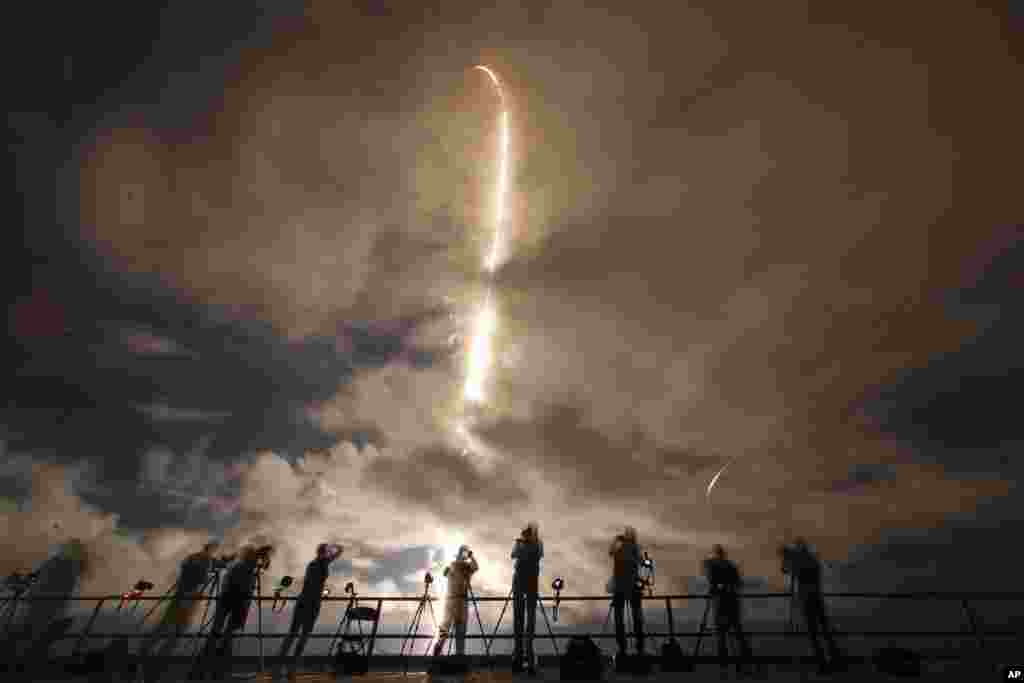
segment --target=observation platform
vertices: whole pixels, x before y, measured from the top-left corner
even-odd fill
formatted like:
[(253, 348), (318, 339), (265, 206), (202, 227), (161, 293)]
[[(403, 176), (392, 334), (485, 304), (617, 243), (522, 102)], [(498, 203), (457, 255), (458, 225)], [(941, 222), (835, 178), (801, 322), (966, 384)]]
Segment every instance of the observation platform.
[[(374, 659), (371, 672), (361, 675), (334, 675), (326, 658), (311, 658), (293, 678), (274, 678), (268, 671), (260, 673), (258, 659), (245, 657), (235, 660), (233, 671), (222, 680), (228, 683), (250, 681), (254, 683), (332, 683), (336, 681), (375, 683), (417, 683), (440, 682), (493, 683), (561, 680), (558, 662), (553, 656), (541, 657), (536, 676), (512, 672), (506, 661), (496, 663), (490, 669), (484, 657), (469, 657), (469, 672), (461, 674), (429, 673), (430, 659), (423, 657), (410, 658), (408, 674), (404, 671), (405, 662), (397, 657), (385, 656)], [(850, 658), (842, 671), (820, 675), (809, 658), (801, 660), (755, 658), (755, 670), (742, 676), (731, 666), (723, 671), (712, 658), (696, 662), (693, 672), (660, 672), (657, 657), (652, 657), (653, 667), (649, 675), (618, 673), (608, 666), (601, 681), (609, 682), (646, 680), (651, 682), (688, 681), (695, 683), (730, 681), (781, 681), (794, 683), (808, 681), (907, 681), (907, 676), (886, 675), (877, 671), (869, 659)], [(950, 658), (923, 660), (920, 679), (977, 683), (1002, 680), (1002, 668), (1008, 663), (986, 658)], [(43, 683), (69, 683), (130, 682), (138, 680), (130, 673), (106, 672), (89, 676), (76, 676), (63, 673), (59, 662), (49, 671), (39, 671), (36, 675), (6, 674), (3, 680), (36, 681)], [(183, 660), (166, 668), (160, 683), (188, 683), (186, 658), (175, 658)]]
[[(649, 653), (656, 655), (667, 637), (676, 636), (694, 669), (685, 673), (661, 672), (659, 657), (651, 656), (652, 671), (647, 675), (618, 673), (608, 664), (602, 680), (611, 682), (644, 679), (652, 681), (868, 681), (907, 680), (879, 672), (872, 657), (883, 647), (905, 648), (919, 655), (922, 679), (976, 683), (1003, 679), (1003, 667), (1024, 664), (1024, 593), (984, 593), (826, 594), (833, 617), (833, 632), (846, 658), (844, 670), (821, 676), (811, 656), (806, 634), (792, 624), (786, 626), (786, 606), (793, 594), (746, 594), (747, 632), (754, 650), (754, 671), (741, 678), (732, 666), (723, 671), (713, 654), (715, 637), (699, 623), (708, 595), (643, 596)], [(538, 617), (535, 649), (539, 657), (537, 677), (511, 672), (512, 633), (501, 629), (505, 597), (478, 597), (486, 635), (476, 633), (473, 626), (467, 635), (467, 673), (457, 675), (430, 673), (437, 660), (424, 656), (399, 657), (399, 643), (411, 637), (417, 642), (412, 651), (423, 653), (433, 637), (411, 630), (408, 612), (399, 611), (394, 603), (417, 604), (414, 597), (359, 596), (359, 605), (374, 605), (382, 628), (357, 629), (368, 647), (369, 673), (336, 677), (326, 644), (337, 636), (335, 625), (349, 600), (326, 597), (321, 627), (314, 631), (296, 683), (320, 681), (480, 681), (561, 681), (559, 658), (571, 636), (589, 635), (607, 655), (615, 646), (609, 626), (596, 632), (597, 624), (555, 624), (551, 632)], [(143, 596), (125, 608), (121, 596), (27, 597), (14, 602), (6, 624), (11, 625), (15, 611), (33, 600), (65, 599), (77, 606), (70, 628), (58, 637), (50, 651), (51, 662), (29, 674), (0, 670), (0, 681), (65, 681), (93, 683), (136, 680), (136, 644), (149, 635), (141, 626), (143, 605), (154, 607), (158, 597)], [(258, 595), (245, 629), (236, 636), (237, 644), (226, 681), (272, 682), (276, 652), (291, 614), (272, 609), (272, 598)], [(161, 683), (185, 682), (193, 658), (183, 654), (149, 662), (150, 670), (161, 673)], [(69, 673), (85, 654), (103, 652), (103, 670), (88, 676)], [(897, 608), (863, 618), (864, 608), (844, 609), (844, 602), (900, 604)], [(562, 596), (561, 604), (596, 602), (599, 621), (608, 596)], [(181, 650), (193, 653), (204, 631), (192, 630), (182, 636)], [(876, 626), (886, 630), (861, 630), (858, 626)], [(781, 606), (773, 612), (764, 610), (771, 603)], [(551, 604), (551, 597), (543, 596), (543, 603)]]

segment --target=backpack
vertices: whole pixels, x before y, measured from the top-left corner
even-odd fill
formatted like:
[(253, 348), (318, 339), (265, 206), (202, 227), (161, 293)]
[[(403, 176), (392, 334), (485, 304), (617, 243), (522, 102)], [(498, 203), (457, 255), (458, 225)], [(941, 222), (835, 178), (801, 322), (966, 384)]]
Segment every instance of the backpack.
[(661, 670), (668, 672), (687, 672), (694, 670), (694, 664), (692, 660), (686, 656), (678, 640), (671, 636), (662, 646), (661, 653)]
[(589, 636), (573, 636), (567, 646), (566, 651), (560, 662), (560, 680), (601, 680), (603, 672), (603, 664), (601, 650)]

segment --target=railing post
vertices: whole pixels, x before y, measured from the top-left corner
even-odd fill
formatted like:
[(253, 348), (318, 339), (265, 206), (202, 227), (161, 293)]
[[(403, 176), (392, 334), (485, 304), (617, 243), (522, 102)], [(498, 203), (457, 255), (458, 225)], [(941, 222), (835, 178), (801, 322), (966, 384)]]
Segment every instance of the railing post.
[(262, 571), (257, 571), (257, 595), (258, 617), (258, 630), (259, 666), (259, 670), (261, 674), (265, 672), (264, 659), (263, 632), (262, 627)]
[(674, 617), (672, 609), (671, 600), (670, 596), (665, 598), (665, 603), (668, 620), (670, 635), (670, 637), (674, 638)]
[(371, 633), (370, 642), (367, 651), (367, 663), (372, 656), (377, 633), (379, 624), (382, 614), (382, 609), (383, 599), (378, 599), (376, 610), (377, 610), (376, 617), (377, 617), (374, 621)]

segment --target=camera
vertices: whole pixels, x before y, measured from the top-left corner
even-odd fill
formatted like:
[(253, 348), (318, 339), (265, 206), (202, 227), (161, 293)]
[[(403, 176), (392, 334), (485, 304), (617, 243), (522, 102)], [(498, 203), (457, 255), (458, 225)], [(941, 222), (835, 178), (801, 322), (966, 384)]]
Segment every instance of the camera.
[(271, 564), (271, 559), (274, 549), (272, 545), (265, 545), (257, 548), (254, 553), (257, 561), (257, 570), (265, 570), (269, 568)]
[(22, 572), (14, 572), (5, 579), (4, 585), (9, 589), (16, 592), (23, 592), (33, 585), (38, 579), (38, 572), (20, 573)]
[(218, 558), (215, 558), (212, 563), (211, 571), (219, 571), (225, 569), (236, 559), (237, 555), (235, 553), (230, 555), (223, 555)]

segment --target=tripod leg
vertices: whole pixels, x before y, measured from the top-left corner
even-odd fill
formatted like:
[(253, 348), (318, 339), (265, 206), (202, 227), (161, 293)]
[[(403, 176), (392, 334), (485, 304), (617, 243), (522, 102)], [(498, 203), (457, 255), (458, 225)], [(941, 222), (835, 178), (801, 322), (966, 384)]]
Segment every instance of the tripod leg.
[[(418, 635), (425, 603), (421, 602), (418, 606), (414, 614), (407, 637), (403, 642), (400, 655), (403, 659), (404, 665), (404, 672), (408, 675), (408, 659), (405, 655), (405, 649), (408, 642), (412, 637), (413, 633)], [(410, 648), (410, 655), (414, 653), (414, 641)]]
[(711, 607), (711, 602), (710, 598), (706, 600), (706, 604), (699, 629), (698, 635), (694, 650), (693, 657), (695, 658), (699, 655), (701, 644), (706, 627), (708, 615)]
[(631, 601), (627, 595), (624, 607), (624, 619), (626, 622), (625, 626), (627, 647), (628, 647), (628, 641), (631, 637), (635, 640), (636, 635), (634, 627), (633, 612)]
[(473, 604), (475, 614), (483, 641), (485, 650), (485, 655), (490, 663), (490, 647), (487, 639), (487, 635), (482, 623), (479, 611), (478, 604), (475, 594), (470, 586), (468, 592)]
[(538, 605), (545, 622), (553, 647), (553, 652), (557, 657), (558, 653), (558, 649), (557, 642), (550, 624), (544, 604), (542, 596), (538, 596)]
[(259, 659), (259, 670), (261, 674), (265, 671), (264, 658), (264, 648), (262, 624), (262, 583), (261, 578), (262, 574), (262, 570), (257, 570), (257, 616)]
[(415, 611), (405, 638), (402, 643), (400, 650), (400, 656), (404, 656), (405, 648), (415, 629), (417, 629), (422, 607), (422, 603), (420, 603)]
[[(438, 623), (436, 619), (436, 614), (433, 608), (433, 601), (428, 601), (427, 605), (431, 615), (433, 626), (434, 624), (434, 633), (439, 633)], [(430, 648), (434, 639), (432, 639), (427, 641), (427, 646), (424, 653), (425, 657), (429, 651), (430, 653)]]
[(493, 646), (493, 641), (495, 638), (500, 627), (501, 622), (514, 593), (514, 587), (510, 592), (501, 610), (490, 640), (491, 646)]
[(610, 604), (608, 612), (602, 628), (602, 634), (604, 634), (607, 630), (608, 625), (611, 618), (614, 607), (614, 603)]
[(329, 658), (334, 655), (334, 651), (335, 645), (339, 642), (339, 638), (341, 637), (343, 628), (347, 628), (347, 623), (349, 619), (350, 611), (353, 606), (353, 602), (351, 598), (339, 623), (337, 629), (329, 644), (328, 653)]

